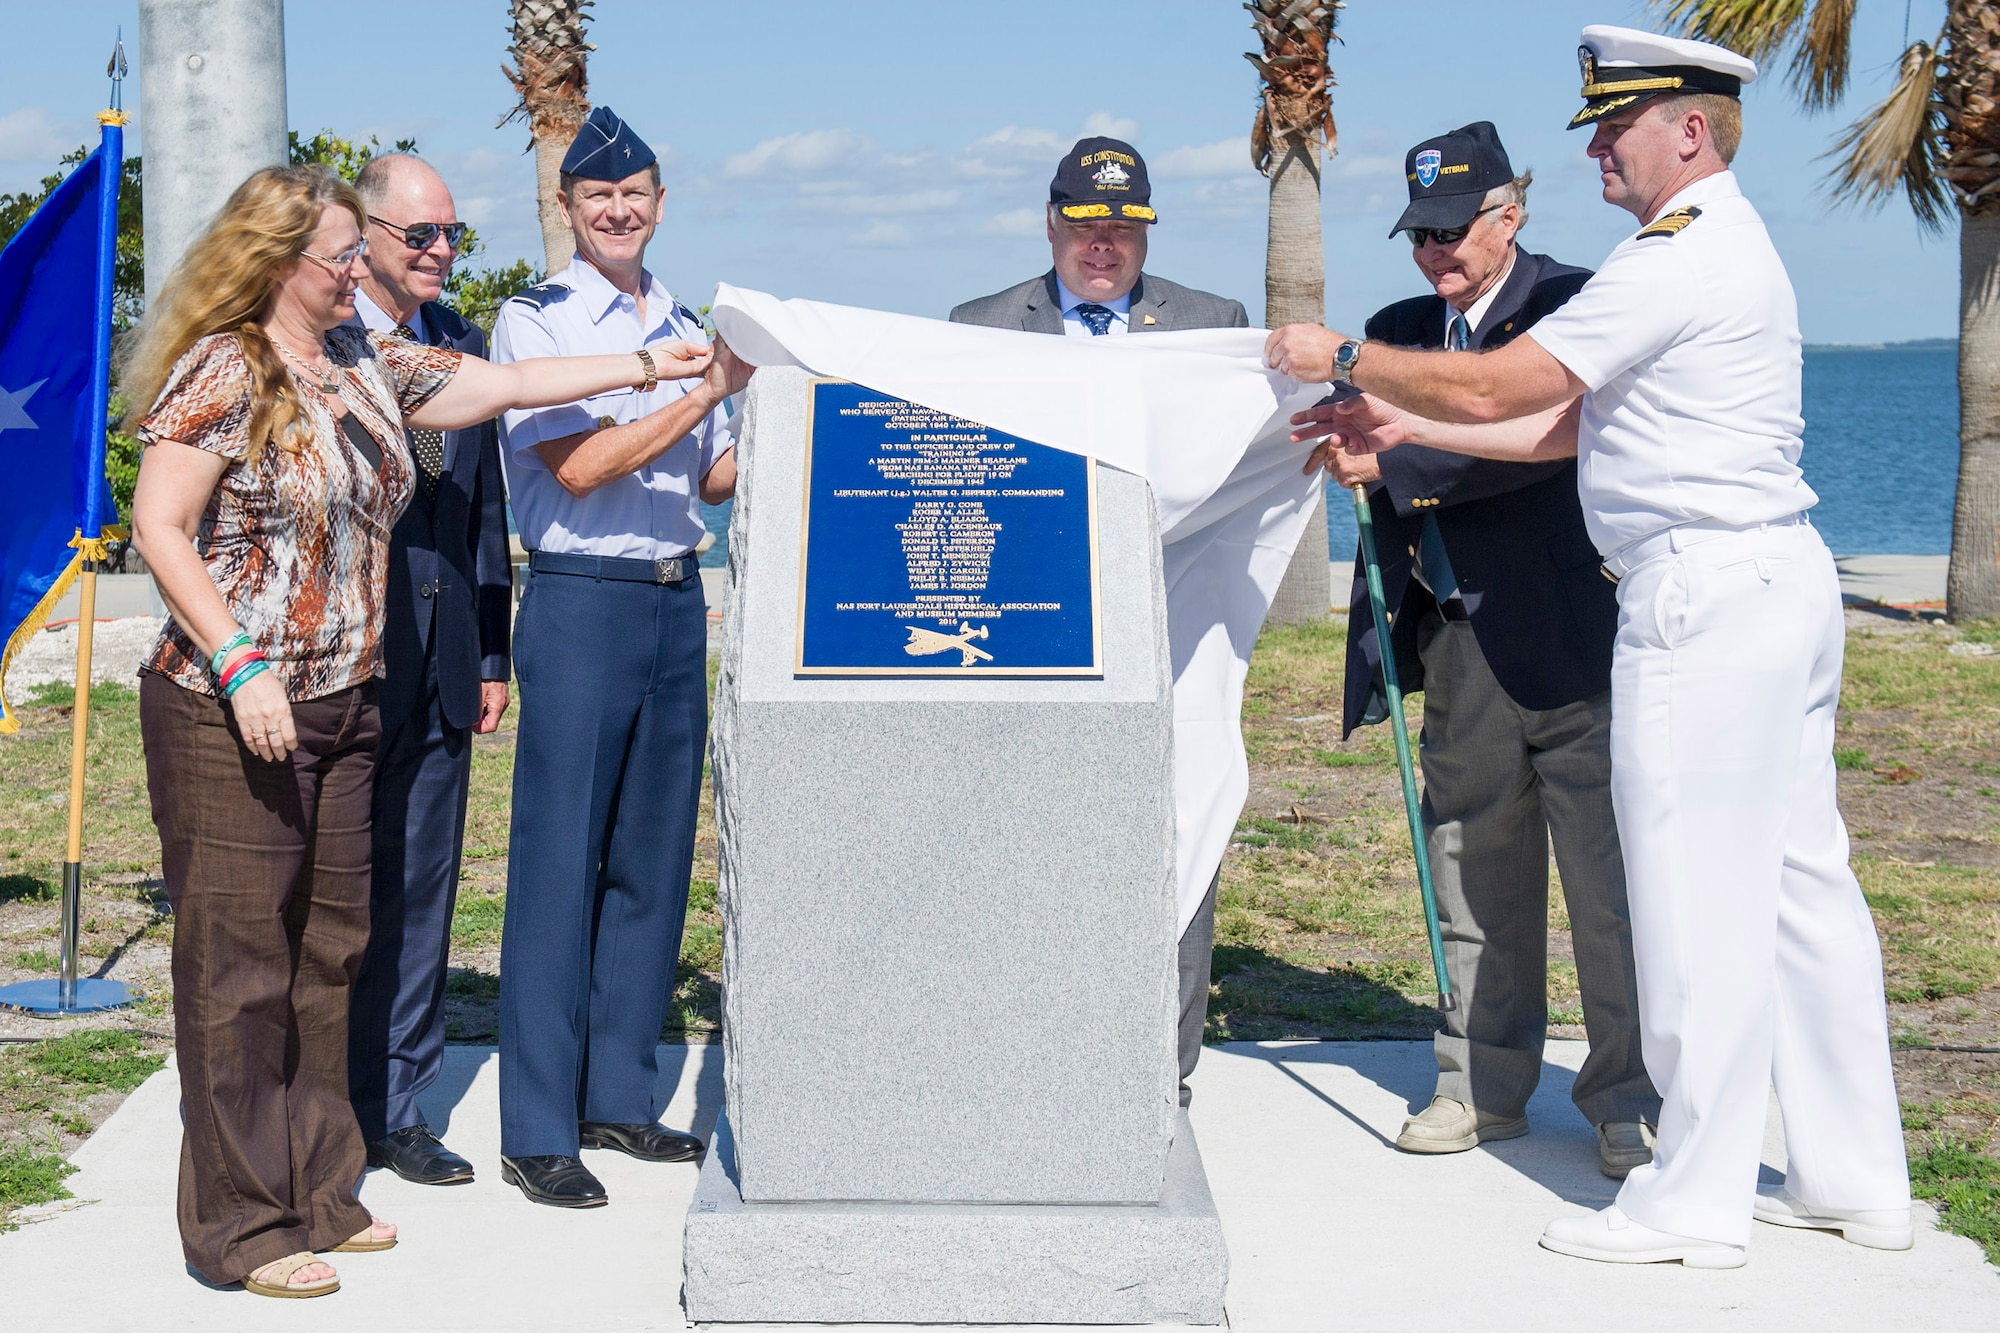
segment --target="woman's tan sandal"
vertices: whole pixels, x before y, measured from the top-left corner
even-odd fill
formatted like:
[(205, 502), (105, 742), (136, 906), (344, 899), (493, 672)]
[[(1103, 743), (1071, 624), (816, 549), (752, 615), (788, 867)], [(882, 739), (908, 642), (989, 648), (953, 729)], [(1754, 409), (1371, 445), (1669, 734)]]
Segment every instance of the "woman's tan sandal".
[(333, 1252), (347, 1252), (362, 1253), (386, 1251), (395, 1247), (398, 1242), (397, 1237), (378, 1238), (374, 1236), (374, 1227), (379, 1224), (372, 1219), (369, 1226), (349, 1239), (331, 1248)]
[(298, 1252), (264, 1265), (242, 1281), (247, 1292), (266, 1297), (300, 1299), (330, 1295), (341, 1287), (338, 1276), (305, 1283), (292, 1284), (289, 1279), (299, 1270), (310, 1265), (325, 1263), (316, 1255), (309, 1252)]

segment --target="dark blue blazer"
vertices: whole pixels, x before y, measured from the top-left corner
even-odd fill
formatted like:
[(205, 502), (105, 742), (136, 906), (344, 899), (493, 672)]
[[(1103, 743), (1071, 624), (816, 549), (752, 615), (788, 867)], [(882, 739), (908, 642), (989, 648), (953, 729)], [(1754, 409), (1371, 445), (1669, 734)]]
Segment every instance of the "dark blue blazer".
[[(512, 581), (497, 423), (489, 421), (470, 429), (444, 434), (444, 468), (434, 500), (420, 483), (392, 534), (384, 645), (386, 675), (378, 692), (385, 734), (424, 701), (426, 651), (436, 653), (440, 707), (447, 725), (468, 728), (479, 718), (480, 681), (509, 679)], [(464, 354), (486, 356), (484, 331), (445, 306), (426, 302), (422, 315), (435, 336)]]
[[(1574, 459), (1528, 464), (1481, 460), (1407, 444), (1380, 455), (1383, 481), (1371, 488), (1371, 506), (1401, 685), (1409, 693), (1424, 686), (1416, 629), (1436, 604), (1411, 572), (1422, 516), (1434, 513), (1476, 640), (1502, 688), (1521, 707), (1545, 711), (1608, 691), (1617, 612), (1614, 586), (1600, 574), (1598, 555), (1584, 527)], [(1473, 348), (1493, 348), (1510, 341), (1574, 295), (1592, 274), (1519, 250), (1514, 266), (1473, 338)], [(1349, 623), (1343, 732), (1387, 717), (1378, 638), (1358, 552)], [(1445, 302), (1434, 294), (1392, 304), (1367, 321), (1366, 337), (1400, 346), (1442, 348), (1445, 338)]]

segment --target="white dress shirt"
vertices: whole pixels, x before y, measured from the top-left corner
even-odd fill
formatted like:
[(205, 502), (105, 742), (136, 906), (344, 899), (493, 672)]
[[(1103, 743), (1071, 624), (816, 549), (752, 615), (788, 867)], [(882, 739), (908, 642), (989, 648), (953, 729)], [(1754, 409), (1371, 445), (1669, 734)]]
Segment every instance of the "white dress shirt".
[(1675, 235), (1635, 235), (1616, 248), (1581, 291), (1525, 333), (1586, 384), (1578, 442), (1580, 496), (1592, 540), (1605, 556), (1668, 528), (1706, 519), (1746, 527), (1789, 517), (1813, 506), (1818, 498), (1802, 477), (1801, 344), (1794, 290), (1760, 217), (1728, 171), (1702, 179), (1670, 199), (1660, 214), (1694, 205), (1701, 215)]
[[(370, 297), (364, 288), (356, 287), (355, 298), (357, 314), (364, 327), (371, 332), (396, 334), (399, 322)], [(408, 322), (417, 342), (429, 344), (421, 304)]]
[(1497, 280), (1466, 310), (1460, 311), (1449, 302), (1445, 301), (1447, 341), (1452, 320), (1462, 315), (1467, 321), (1468, 335), (1476, 335), (1492, 305), (1508, 280), (1519, 253), (1518, 247), (1511, 247), (1506, 268)]
[[(661, 380), (651, 393), (625, 387), (564, 406), (504, 412), (502, 419), (503, 458), (515, 519), (524, 545), (531, 550), (652, 560), (688, 555), (704, 536), (698, 489), (700, 477), (735, 444), (722, 406), (654, 461), (581, 497), (569, 493), (546, 468), (536, 444), (639, 419), (678, 400), (699, 383), (700, 379)], [(504, 303), (494, 327), (493, 359), (501, 364), (539, 356), (626, 353), (669, 338), (705, 347), (708, 337), (697, 320), (648, 272), (642, 274), (647, 311), (642, 322), (636, 302), (580, 256), (549, 282), (571, 290), (537, 305), (518, 297)]]
[[(1058, 278), (1057, 284), (1065, 335), (1088, 337), (1122, 335), (1129, 331), (1130, 292), (1113, 300), (1092, 301), (1073, 292)], [(1077, 312), (1075, 307), (1087, 303), (1099, 304), (1113, 313), (1106, 335), (1095, 335)]]

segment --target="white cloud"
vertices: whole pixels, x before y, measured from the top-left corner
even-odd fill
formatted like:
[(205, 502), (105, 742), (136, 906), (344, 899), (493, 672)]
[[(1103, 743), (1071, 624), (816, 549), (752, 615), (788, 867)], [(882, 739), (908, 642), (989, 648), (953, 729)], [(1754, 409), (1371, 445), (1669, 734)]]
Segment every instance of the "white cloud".
[(1106, 111), (1097, 111), (1086, 119), (1080, 137), (1110, 137), (1133, 142), (1139, 137), (1139, 123), (1135, 120), (1119, 118)]
[(1204, 179), (1252, 176), (1257, 174), (1251, 161), (1248, 136), (1241, 136), (1204, 145), (1190, 145), (1170, 150), (1149, 161), (1152, 176), (1162, 179)]
[(999, 213), (989, 218), (982, 231), (995, 235), (1025, 237), (1038, 237), (1046, 234), (1046, 212), (1044, 208), (1022, 208)]
[(956, 165), (970, 176), (1009, 180), (1050, 170), (1055, 160), (1073, 142), (1045, 129), (1008, 125), (969, 144), (957, 154)]
[(886, 219), (878, 219), (866, 229), (850, 238), (851, 243), (858, 246), (886, 248), (904, 247), (913, 243), (913, 235), (902, 223)]
[(85, 121), (72, 125), (58, 123), (45, 107), (28, 106), (0, 115), (0, 161), (46, 164), (47, 170), (53, 171), (62, 155), (80, 146), (93, 145), (97, 136), (96, 127)]
[(797, 174), (817, 173), (836, 166), (851, 166), (855, 159), (876, 154), (874, 142), (859, 134), (845, 129), (821, 129), (790, 134), (763, 141), (746, 151), (726, 159), (723, 165), (723, 176), (734, 179), (755, 177), (781, 171)]

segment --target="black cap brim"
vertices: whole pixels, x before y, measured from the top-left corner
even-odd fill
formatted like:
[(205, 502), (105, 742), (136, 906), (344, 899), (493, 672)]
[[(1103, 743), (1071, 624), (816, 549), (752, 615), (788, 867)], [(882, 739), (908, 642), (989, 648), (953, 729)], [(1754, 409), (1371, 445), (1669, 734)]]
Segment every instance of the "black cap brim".
[(1388, 235), (1392, 238), (1403, 231), (1413, 228), (1449, 229), (1468, 226), (1478, 214), (1483, 204), (1485, 192), (1469, 193), (1427, 196), (1410, 202)]

